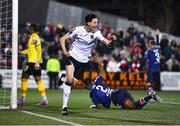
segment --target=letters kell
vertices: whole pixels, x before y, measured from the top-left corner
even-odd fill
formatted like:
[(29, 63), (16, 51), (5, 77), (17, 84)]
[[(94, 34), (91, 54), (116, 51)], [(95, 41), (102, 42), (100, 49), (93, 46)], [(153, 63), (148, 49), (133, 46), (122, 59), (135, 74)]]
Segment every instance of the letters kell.
[[(146, 73), (140, 72), (120, 72), (116, 73), (110, 72), (109, 73), (105, 73), (104, 83), (109, 86), (113, 88), (126, 88), (130, 89), (128, 88), (135, 89), (145, 89), (146, 85), (147, 76)], [(88, 77), (91, 77), (93, 81), (94, 80), (95, 80), (98, 75), (98, 72), (92, 71), (93, 72), (87, 71), (85, 72), (84, 73), (84, 79)]]

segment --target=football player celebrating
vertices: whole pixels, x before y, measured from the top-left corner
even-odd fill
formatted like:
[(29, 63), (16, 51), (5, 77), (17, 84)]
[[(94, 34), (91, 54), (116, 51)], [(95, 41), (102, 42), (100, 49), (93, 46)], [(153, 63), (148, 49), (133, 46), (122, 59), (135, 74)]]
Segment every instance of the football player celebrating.
[[(85, 16), (85, 25), (83, 26), (78, 26), (76, 27), (71, 31), (66, 34), (60, 38), (60, 43), (62, 50), (62, 51), (66, 58), (65, 65), (66, 63), (66, 74), (67, 78), (66, 82), (61, 85), (61, 87), (63, 90), (63, 100), (62, 113), (63, 115), (67, 115), (68, 114), (67, 107), (68, 101), (71, 91), (71, 87), (73, 84), (74, 86), (77, 81), (78, 80), (82, 79), (82, 76), (86, 66), (89, 60), (89, 57), (91, 57), (92, 50), (94, 49), (98, 41), (99, 43), (100, 41), (107, 45), (110, 45), (112, 41), (113, 40), (117, 38), (113, 35), (112, 38), (112, 40), (107, 40), (109, 39), (104, 38), (100, 30), (97, 29), (98, 25), (98, 19), (96, 15), (94, 14), (89, 14)], [(72, 42), (72, 46), (68, 52), (67, 48), (66, 50), (65, 43), (67, 40), (71, 40)]]

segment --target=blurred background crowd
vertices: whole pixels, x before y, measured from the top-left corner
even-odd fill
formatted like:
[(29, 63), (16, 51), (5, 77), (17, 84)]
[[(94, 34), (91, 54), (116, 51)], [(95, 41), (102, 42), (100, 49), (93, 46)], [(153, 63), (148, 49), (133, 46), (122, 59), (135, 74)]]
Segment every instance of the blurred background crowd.
[[(110, 39), (111, 34), (115, 34), (117, 36), (117, 40), (113, 42), (111, 46), (108, 47), (99, 41), (98, 45), (94, 51), (98, 52), (102, 60), (103, 65), (106, 71), (110, 72), (114, 72), (129, 71), (129, 72), (144, 71), (146, 67), (146, 62), (143, 60), (144, 54), (147, 49), (147, 43), (149, 39), (153, 38), (151, 32), (145, 34), (142, 30), (137, 28), (132, 24), (129, 27), (126, 32), (121, 31), (115, 31), (109, 26), (108, 22), (103, 24), (99, 24), (99, 28), (103, 34), (106, 38)], [(42, 45), (43, 57), (43, 61), (42, 69), (46, 69), (46, 65), (47, 61), (51, 56), (55, 57), (60, 60), (61, 65), (61, 69), (65, 69), (63, 62), (64, 56), (63, 56), (59, 42), (59, 38), (73, 28), (70, 24), (67, 28), (62, 24), (54, 24), (50, 23), (40, 27), (40, 33)], [(161, 56), (161, 71), (180, 71), (180, 43), (173, 40), (170, 42), (166, 36), (161, 36), (160, 39), (161, 53), (160, 58)], [(3, 43), (5, 44), (0, 44), (1, 48), (4, 48), (0, 53), (1, 68), (7, 66), (7, 69), (11, 67), (11, 53), (12, 48), (10, 43)], [(25, 30), (25, 26), (21, 26), (20, 31), (18, 37), (18, 50), (20, 51), (26, 49), (29, 37), (28, 33)], [(22, 69), (23, 65), (28, 61), (25, 55), (18, 55), (18, 69)], [(8, 34), (8, 32), (4, 32), (7, 33), (3, 39), (7, 42), (11, 40), (11, 34)], [(87, 69), (93, 69), (91, 70), (97, 69), (91, 63)], [(68, 46), (70, 47), (71, 43), (69, 42)]]
[[(66, 2), (63, 0), (47, 0), (39, 1), (35, 0), (27, 1), (20, 0), (19, 12), (24, 12), (19, 14), (19, 19), (18, 50), (20, 51), (26, 49), (27, 47), (29, 36), (26, 31), (26, 27), (25, 23), (28, 21), (33, 22), (37, 22), (41, 24), (39, 31), (41, 38), (43, 54), (43, 63), (42, 68), (46, 70), (46, 66), (47, 60), (51, 57), (56, 57), (60, 61), (61, 65), (61, 69), (65, 69), (63, 60), (64, 59), (59, 42), (59, 38), (63, 35), (70, 31), (73, 27), (83, 23), (84, 15), (91, 12), (91, 10), (84, 9), (87, 7), (93, 7), (88, 9), (98, 10), (103, 11), (108, 9), (118, 16), (111, 15), (100, 12), (97, 12), (100, 19), (99, 29), (101, 30), (103, 34), (106, 38), (110, 39), (111, 34), (115, 34), (117, 36), (117, 40), (113, 42), (111, 46), (107, 47), (107, 46), (100, 42), (94, 51), (98, 52), (102, 60), (103, 65), (106, 71), (110, 72), (133, 71), (142, 71), (146, 70), (146, 62), (143, 60), (144, 54), (147, 49), (147, 44), (148, 40), (154, 37), (151, 29), (159, 27), (163, 32), (170, 33), (168, 34), (161, 34), (160, 36), (161, 56), (160, 54), (161, 62), (161, 71), (180, 71), (180, 44), (179, 39), (170, 39), (169, 36), (172, 33), (179, 36), (179, 32), (170, 32), (170, 30), (166, 30), (166, 25), (170, 28), (171, 24), (176, 26), (172, 26), (178, 29), (172, 19), (176, 19), (177, 16), (172, 17), (167, 15), (167, 19), (162, 18), (165, 16), (161, 17), (162, 13), (169, 14), (169, 13), (159, 11), (159, 9), (165, 10), (169, 10), (170, 14), (177, 14), (174, 12), (178, 12), (179, 1), (169, 1), (170, 3), (166, 4), (168, 1), (164, 2), (160, 1), (161, 4), (165, 6), (165, 8), (159, 8), (159, 3), (149, 1), (123, 1), (113, 0), (110, 2), (107, 0), (103, 1), (104, 2), (102, 6), (94, 6), (102, 2), (102, 1), (98, 0), (94, 1), (90, 0), (87, 2), (82, 1), (76, 2), (72, 0), (70, 1), (69, 5), (60, 2)], [(12, 51), (12, 43), (11, 26), (6, 25), (4, 28), (1, 24), (0, 33), (1, 42), (0, 45), (0, 69), (5, 68), (6, 69), (11, 68), (12, 61), (11, 57)], [(22, 69), (27, 60), (26, 55), (18, 55), (18, 68)], [(138, 22), (131, 23), (123, 17), (130, 19), (133, 17), (139, 17), (137, 20)], [(87, 69), (97, 69), (91, 63)], [(166, 8), (171, 8), (171, 4), (176, 9), (172, 11)], [(25, 9), (31, 6), (35, 8), (33, 10)], [(154, 9), (148, 9), (153, 5), (150, 3), (154, 3)], [(143, 24), (151, 26), (151, 28), (144, 27)], [(114, 5), (118, 5), (116, 6), (121, 10), (116, 10)], [(150, 24), (146, 22), (146, 18), (148, 22), (150, 22), (155, 25), (150, 25)], [(135, 4), (140, 5), (133, 9)], [(43, 6), (45, 9), (38, 9)], [(78, 7), (70, 5), (76, 5), (79, 4)], [(70, 42), (66, 46), (71, 46)], [(156, 17), (151, 18), (152, 14)], [(139, 8), (144, 8), (141, 10), (137, 9)], [(166, 23), (160, 21), (168, 21)], [(147, 13), (152, 10), (152, 13)], [(119, 14), (114, 13), (119, 11)], [(58, 22), (63, 22), (59, 25)], [(156, 18), (156, 21), (152, 20)], [(173, 23), (169, 23), (170, 20)], [(145, 11), (147, 6), (147, 11)], [(52, 22), (54, 23), (47, 23)]]

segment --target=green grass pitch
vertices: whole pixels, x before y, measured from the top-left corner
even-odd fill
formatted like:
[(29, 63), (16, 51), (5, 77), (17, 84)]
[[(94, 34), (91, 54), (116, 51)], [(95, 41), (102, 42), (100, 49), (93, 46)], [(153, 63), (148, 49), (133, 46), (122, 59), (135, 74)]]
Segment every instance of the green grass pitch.
[[(18, 125), (67, 125), (68, 123), (62, 121), (71, 122), (82, 125), (127, 125), (125, 124), (132, 125), (132, 124), (139, 125), (180, 125), (180, 92), (168, 92), (160, 91), (162, 92), (157, 92), (162, 99), (167, 102), (174, 102), (174, 104), (160, 103), (152, 103), (147, 105), (141, 110), (120, 110), (112, 104), (111, 109), (105, 109), (101, 110), (95, 109), (89, 109), (89, 106), (92, 105), (91, 101), (89, 97), (89, 91), (84, 89), (73, 89), (71, 96), (69, 100), (69, 115), (65, 116), (61, 115), (62, 95), (62, 90), (47, 90), (47, 94), (49, 101), (49, 106), (35, 106), (36, 103), (40, 101), (40, 96), (36, 89), (28, 89), (27, 104), (18, 108), (18, 110), (0, 110), (0, 125), (11, 125), (9, 124)], [(132, 94), (135, 100), (146, 95), (146, 91), (135, 91), (130, 90), (129, 92)], [(48, 119), (43, 117), (39, 117), (34, 115), (31, 115), (21, 112), (25, 111), (44, 116), (52, 118), (57, 120)]]

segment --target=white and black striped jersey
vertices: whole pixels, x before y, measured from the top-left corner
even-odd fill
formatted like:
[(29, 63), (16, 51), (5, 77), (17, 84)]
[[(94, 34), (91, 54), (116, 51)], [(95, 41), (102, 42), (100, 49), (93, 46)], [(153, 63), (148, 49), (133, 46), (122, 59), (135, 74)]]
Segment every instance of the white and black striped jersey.
[(79, 27), (75, 27), (74, 29), (67, 33), (67, 35), (68, 35), (72, 38), (73, 42), (72, 41), (72, 46), (69, 51), (70, 55), (76, 60), (83, 63), (87, 63), (89, 60), (90, 55), (91, 57), (91, 52), (96, 45), (98, 41), (98, 40), (103, 42), (104, 38), (100, 30), (97, 29), (93, 32), (87, 32), (85, 28), (85, 26), (77, 26)]

